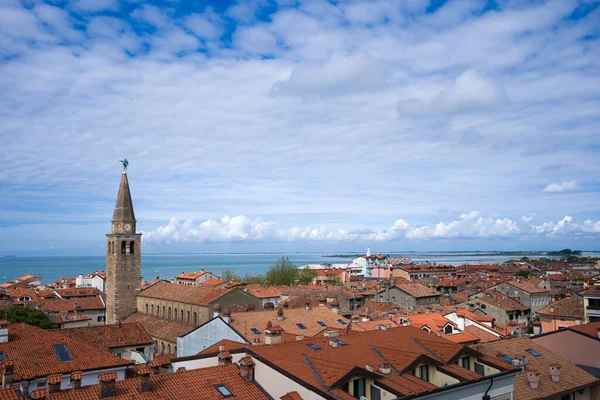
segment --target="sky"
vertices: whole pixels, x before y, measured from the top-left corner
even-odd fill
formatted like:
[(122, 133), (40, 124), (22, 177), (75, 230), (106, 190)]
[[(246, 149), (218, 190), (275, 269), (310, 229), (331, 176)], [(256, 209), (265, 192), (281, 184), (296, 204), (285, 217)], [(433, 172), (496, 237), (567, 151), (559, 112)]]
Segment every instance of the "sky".
[(103, 254), (122, 169), (119, 159), (129, 159), (128, 175), (145, 252), (364, 251), (368, 246), (375, 251), (600, 249), (600, 5), (598, 1), (453, 0), (343, 1), (296, 0), (123, 2), (115, 0), (37, 1), (0, 0), (0, 254)]

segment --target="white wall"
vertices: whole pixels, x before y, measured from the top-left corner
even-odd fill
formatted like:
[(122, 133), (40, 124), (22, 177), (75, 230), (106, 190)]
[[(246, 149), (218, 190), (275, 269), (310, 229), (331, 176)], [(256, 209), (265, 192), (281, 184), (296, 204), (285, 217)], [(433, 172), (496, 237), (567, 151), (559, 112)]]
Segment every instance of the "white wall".
[[(103, 373), (108, 372), (117, 372), (117, 380), (124, 380), (126, 376), (126, 367), (120, 367), (118, 368), (106, 369), (86, 371), (83, 372), (81, 386), (85, 386), (98, 384), (99, 382), (98, 376)], [(38, 384), (44, 384), (40, 387), (46, 387), (46, 381), (47, 377), (43, 377), (32, 381), (29, 386), (29, 392), (30, 392), (38, 388)], [(72, 388), (70, 380), (70, 373), (62, 376), (61, 390), (68, 389)]]
[(255, 381), (262, 386), (273, 398), (278, 399), (287, 393), (293, 391), (297, 391), (304, 400), (320, 400), (325, 398), (309, 390), (258, 360), (254, 358), (253, 359), (256, 365), (255, 368)]
[(222, 339), (226, 339), (239, 342), (245, 342), (245, 339), (239, 335), (226, 323), (220, 318), (215, 318), (202, 326), (183, 336), (177, 338), (177, 357), (191, 356), (196, 354), (213, 345)]
[[(184, 367), (188, 370), (210, 367), (218, 366), (218, 360), (217, 356), (213, 356), (200, 359), (181, 361), (173, 362), (172, 365), (175, 372), (179, 367)], [(245, 356), (247, 356), (245, 352), (236, 354), (232, 354), (232, 362), (235, 363)]]

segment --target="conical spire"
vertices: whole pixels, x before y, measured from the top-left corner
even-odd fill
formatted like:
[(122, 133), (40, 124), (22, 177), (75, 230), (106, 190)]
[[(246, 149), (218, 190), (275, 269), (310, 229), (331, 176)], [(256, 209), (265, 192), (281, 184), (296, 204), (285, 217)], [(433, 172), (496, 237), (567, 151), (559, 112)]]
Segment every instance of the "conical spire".
[(135, 217), (128, 181), (127, 174), (124, 170), (122, 176), (118, 193), (115, 207), (113, 215), (112, 221), (135, 222)]

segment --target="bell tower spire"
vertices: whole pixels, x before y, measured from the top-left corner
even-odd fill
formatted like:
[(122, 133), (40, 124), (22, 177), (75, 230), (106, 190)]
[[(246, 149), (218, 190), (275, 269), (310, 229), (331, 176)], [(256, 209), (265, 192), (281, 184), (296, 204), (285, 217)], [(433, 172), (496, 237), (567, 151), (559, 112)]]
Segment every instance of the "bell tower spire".
[(122, 161), (124, 170), (122, 174), (112, 219), (112, 226), (111, 233), (107, 234), (106, 261), (106, 323), (114, 324), (136, 311), (136, 297), (141, 281), (141, 233), (136, 233), (136, 222), (127, 174), (126, 170), (128, 163), (126, 159)]

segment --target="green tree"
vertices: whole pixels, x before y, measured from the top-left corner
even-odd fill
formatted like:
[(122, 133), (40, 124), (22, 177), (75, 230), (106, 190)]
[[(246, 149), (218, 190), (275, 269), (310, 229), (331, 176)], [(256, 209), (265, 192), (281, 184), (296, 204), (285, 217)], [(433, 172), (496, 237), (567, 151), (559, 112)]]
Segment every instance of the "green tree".
[(266, 279), (264, 275), (260, 274), (256, 275), (248, 275), (244, 278), (244, 282), (250, 284), (258, 284), (263, 285), (266, 281)]
[(313, 270), (309, 268), (300, 268), (302, 269), (297, 269), (297, 272), (296, 283), (302, 285), (310, 284), (317, 275), (316, 271)]
[(517, 276), (521, 276), (527, 278), (528, 278), (531, 273), (531, 271), (527, 270), (520, 270), (514, 275)]
[(24, 323), (44, 329), (53, 329), (59, 327), (54, 323), (53, 323), (45, 313), (32, 307), (12, 306), (6, 310), (0, 311), (0, 319), (5, 319), (12, 323)]
[(270, 284), (275, 285), (285, 285), (290, 286), (295, 284), (297, 279), (298, 271), (297, 267), (286, 257), (282, 257), (281, 259), (277, 261), (274, 265), (270, 267), (266, 274), (266, 279)]
[(224, 268), (221, 272), (221, 279), (228, 281), (232, 281), (241, 282), (242, 278), (231, 268)]

